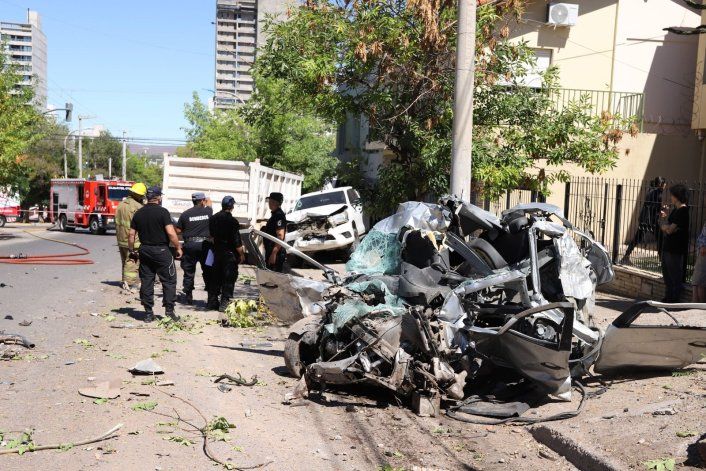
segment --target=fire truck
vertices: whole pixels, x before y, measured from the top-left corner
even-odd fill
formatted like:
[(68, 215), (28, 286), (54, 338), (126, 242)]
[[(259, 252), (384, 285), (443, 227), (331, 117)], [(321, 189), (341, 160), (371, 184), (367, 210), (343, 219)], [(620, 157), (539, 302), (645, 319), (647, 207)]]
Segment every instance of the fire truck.
[(0, 227), (4, 227), (7, 222), (15, 222), (19, 220), (21, 214), (19, 201), (17, 197), (9, 196), (3, 193), (0, 193)]
[(105, 180), (98, 177), (94, 179), (52, 179), (50, 193), (50, 219), (60, 230), (68, 232), (73, 231), (77, 228), (88, 228), (92, 234), (103, 234), (110, 229), (115, 229), (115, 211), (120, 202), (126, 197), (133, 182), (114, 180)]

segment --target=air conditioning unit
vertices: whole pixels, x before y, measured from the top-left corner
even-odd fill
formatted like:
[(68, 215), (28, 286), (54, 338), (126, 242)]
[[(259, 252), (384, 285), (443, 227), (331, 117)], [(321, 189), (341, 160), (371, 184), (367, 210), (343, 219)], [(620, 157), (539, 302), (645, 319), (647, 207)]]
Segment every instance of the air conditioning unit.
[(579, 12), (579, 4), (561, 3), (549, 3), (548, 8), (547, 23), (556, 26), (573, 26), (577, 23)]

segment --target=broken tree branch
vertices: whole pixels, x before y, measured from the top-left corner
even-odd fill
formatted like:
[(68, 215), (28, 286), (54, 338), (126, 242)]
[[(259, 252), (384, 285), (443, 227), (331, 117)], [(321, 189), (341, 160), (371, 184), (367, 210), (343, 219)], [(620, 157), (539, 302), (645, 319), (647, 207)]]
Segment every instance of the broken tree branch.
[[(123, 427), (124, 424), (120, 423), (107, 432), (98, 437), (74, 443), (32, 446), (23, 450), (26, 452), (32, 452), (45, 450), (69, 448), (85, 445), (105, 440), (112, 437), (113, 434), (118, 430)], [(4, 450), (0, 450), (0, 455), (19, 453), (22, 448), (15, 448)]]
[(267, 461), (260, 464), (249, 466), (238, 466), (234, 464), (222, 461), (222, 460), (215, 456), (209, 445), (208, 438), (208, 420), (201, 410), (189, 401), (172, 393), (170, 393), (152, 385), (152, 387), (163, 394), (180, 401), (192, 408), (200, 416), (204, 422), (204, 426), (201, 428), (196, 427), (180, 418), (178, 412), (176, 419), (185, 423), (195, 428), (200, 432), (203, 438), (203, 450), (205, 455), (212, 461), (228, 469), (241, 471), (262, 468), (272, 463), (272, 460)]

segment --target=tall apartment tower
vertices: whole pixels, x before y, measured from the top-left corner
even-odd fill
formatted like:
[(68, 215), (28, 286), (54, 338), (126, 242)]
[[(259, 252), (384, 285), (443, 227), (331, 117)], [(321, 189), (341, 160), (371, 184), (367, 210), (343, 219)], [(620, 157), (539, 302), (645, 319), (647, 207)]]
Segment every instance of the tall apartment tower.
[(250, 69), (255, 61), (257, 47), (261, 46), (265, 40), (262, 29), (265, 18), (272, 15), (277, 16), (282, 14), (286, 10), (287, 0), (216, 0), (216, 44), (215, 89), (214, 104), (215, 108), (229, 108), (246, 101), (251, 97), (254, 90), (254, 84)]
[(9, 59), (10, 63), (15, 64), (23, 78), (21, 86), (35, 86), (35, 102), (38, 107), (45, 108), (47, 103), (47, 39), (41, 28), (40, 15), (35, 11), (28, 10), (26, 23), (0, 22), (0, 48), (5, 45), (2, 51)]

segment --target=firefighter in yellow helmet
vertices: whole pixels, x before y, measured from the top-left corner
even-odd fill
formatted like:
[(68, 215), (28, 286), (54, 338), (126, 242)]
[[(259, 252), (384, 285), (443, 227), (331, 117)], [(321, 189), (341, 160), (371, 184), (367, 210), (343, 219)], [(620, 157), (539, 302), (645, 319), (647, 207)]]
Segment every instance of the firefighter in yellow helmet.
[[(128, 197), (123, 200), (117, 208), (115, 218), (117, 241), (121, 258), (122, 268), (122, 287), (125, 292), (130, 293), (134, 293), (138, 283), (139, 260), (130, 257), (128, 247), (128, 238), (132, 219), (135, 213), (143, 206), (143, 202), (147, 191), (145, 184), (141, 183), (135, 183), (130, 189)], [(135, 240), (135, 249), (139, 248), (139, 240)]]

